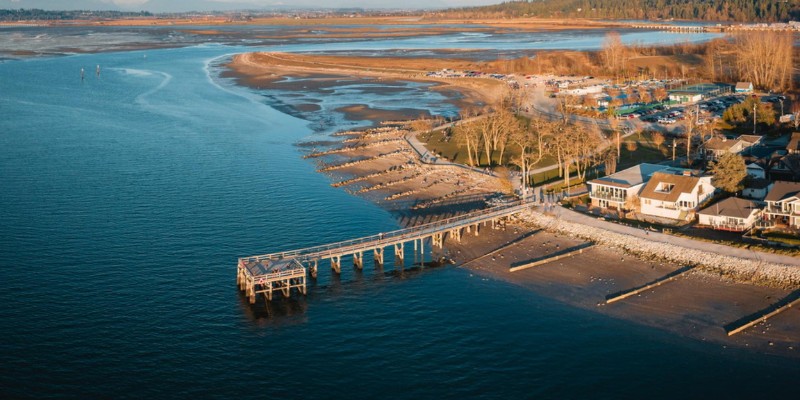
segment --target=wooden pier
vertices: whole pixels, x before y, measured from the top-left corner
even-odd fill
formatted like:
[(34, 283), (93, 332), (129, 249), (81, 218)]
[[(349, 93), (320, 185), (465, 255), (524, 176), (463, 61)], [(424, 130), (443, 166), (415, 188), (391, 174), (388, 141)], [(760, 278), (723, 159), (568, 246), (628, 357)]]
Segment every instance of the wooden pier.
[(306, 294), (306, 277), (309, 269), (312, 278), (317, 278), (319, 262), (327, 259), (333, 272), (337, 274), (341, 273), (342, 257), (351, 257), (355, 268), (362, 269), (364, 265), (364, 256), (371, 252), (375, 265), (383, 265), (386, 248), (393, 252), (396, 262), (401, 262), (405, 257), (405, 245), (412, 241), (414, 250), (414, 259), (424, 260), (426, 239), (434, 246), (443, 248), (445, 238), (459, 242), (464, 234), (478, 235), (481, 226), (502, 227), (508, 217), (528, 209), (534, 203), (527, 201), (516, 201), (503, 205), (473, 212), (451, 218), (413, 227), (345, 241), (295, 250), (238, 258), (237, 283), (251, 303), (255, 303), (257, 294), (264, 294), (267, 300), (272, 300), (274, 292), (279, 291), (288, 298), (292, 289), (298, 289), (302, 294)]
[(677, 25), (655, 24), (643, 24), (639, 25), (633, 25), (632, 28), (639, 29), (655, 30), (671, 32), (686, 33), (694, 33), (714, 31), (719, 31), (722, 29), (718, 27), (702, 26), (693, 26)]

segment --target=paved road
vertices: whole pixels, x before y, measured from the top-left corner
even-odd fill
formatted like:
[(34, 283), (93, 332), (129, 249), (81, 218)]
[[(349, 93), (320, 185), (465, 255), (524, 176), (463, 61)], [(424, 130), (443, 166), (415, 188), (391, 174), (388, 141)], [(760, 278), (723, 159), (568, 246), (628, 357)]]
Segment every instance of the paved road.
[(598, 228), (617, 233), (630, 235), (657, 242), (666, 243), (691, 249), (752, 260), (756, 262), (762, 261), (781, 264), (800, 266), (800, 257), (763, 252), (728, 246), (655, 232), (646, 233), (644, 230), (603, 220), (561, 207), (556, 207), (555, 212), (559, 219), (566, 221)]

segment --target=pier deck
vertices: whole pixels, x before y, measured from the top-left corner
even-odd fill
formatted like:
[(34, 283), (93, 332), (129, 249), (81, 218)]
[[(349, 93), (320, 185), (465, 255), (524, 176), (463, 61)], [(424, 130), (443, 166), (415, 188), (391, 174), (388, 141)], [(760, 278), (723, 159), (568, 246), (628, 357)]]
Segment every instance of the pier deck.
[(294, 250), (238, 258), (237, 283), (249, 298), (250, 302), (254, 304), (257, 293), (264, 293), (270, 301), (274, 290), (282, 290), (287, 297), (291, 288), (298, 288), (305, 294), (306, 267), (310, 269), (312, 278), (316, 278), (319, 260), (329, 260), (332, 270), (336, 273), (341, 273), (341, 257), (352, 256), (354, 267), (363, 269), (363, 257), (365, 252), (372, 252), (375, 264), (383, 265), (385, 248), (393, 248), (395, 259), (403, 260), (405, 254), (404, 245), (410, 242), (414, 243), (415, 259), (418, 254), (424, 259), (425, 241), (429, 238), (433, 246), (442, 247), (446, 236), (459, 242), (463, 233), (471, 233), (478, 235), (480, 224), (491, 224), (492, 228), (503, 224), (504, 219), (530, 207), (534, 203), (527, 201), (515, 201), (504, 205), (493, 207), (430, 223), (409, 228), (333, 243)]

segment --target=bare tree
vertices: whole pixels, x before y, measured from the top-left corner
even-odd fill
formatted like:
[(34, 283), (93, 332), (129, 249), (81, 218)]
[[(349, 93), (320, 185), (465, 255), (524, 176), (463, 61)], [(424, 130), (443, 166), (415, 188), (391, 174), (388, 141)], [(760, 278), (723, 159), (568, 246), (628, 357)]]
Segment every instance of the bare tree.
[(792, 77), (793, 35), (780, 32), (766, 31), (758, 31), (737, 34), (734, 38), (733, 47), (739, 79), (752, 82), (755, 87), (780, 91), (792, 88)]
[(602, 45), (601, 53), (606, 68), (612, 73), (617, 74), (622, 68), (625, 46), (622, 42), (620, 34), (617, 32), (613, 31), (608, 33), (607, 33), (604, 41)]
[(661, 146), (665, 141), (665, 136), (662, 134), (658, 132), (653, 132), (651, 136), (652, 141), (656, 146), (656, 147), (659, 151), (661, 150)]

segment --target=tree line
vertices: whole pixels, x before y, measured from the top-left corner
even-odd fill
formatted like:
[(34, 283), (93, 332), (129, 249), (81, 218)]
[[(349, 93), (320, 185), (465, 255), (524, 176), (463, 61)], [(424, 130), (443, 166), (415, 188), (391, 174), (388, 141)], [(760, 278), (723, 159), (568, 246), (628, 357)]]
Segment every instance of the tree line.
[(800, 17), (800, 0), (546, 0), (529, 0), (527, 1), (511, 1), (496, 5), (470, 8), (454, 9), (448, 12), (463, 17), (530, 17), (563, 18), (640, 19), (667, 19), (742, 22), (767, 22), (788, 21)]
[(146, 11), (133, 12), (111, 11), (95, 11), (81, 10), (59, 11), (36, 9), (0, 9), (0, 21), (8, 22), (34, 20), (50, 21), (67, 20), (84, 20), (102, 18), (142, 17), (150, 17), (154, 14)]
[(555, 159), (560, 177), (567, 183), (572, 169), (578, 178), (585, 179), (587, 171), (598, 165), (611, 162), (615, 165), (618, 154), (610, 147), (603, 151), (597, 151), (606, 140), (599, 130), (584, 126), (571, 124), (568, 119), (550, 120), (535, 116), (530, 119), (518, 117), (515, 113), (511, 101), (507, 100), (504, 104), (491, 110), (466, 110), (461, 117), (468, 121), (483, 111), (488, 114), (471, 122), (458, 124), (453, 130), (453, 136), (467, 153), (467, 164), (473, 166), (513, 165), (518, 167), (523, 176), (527, 176), (530, 170), (544, 158), (549, 156)]

